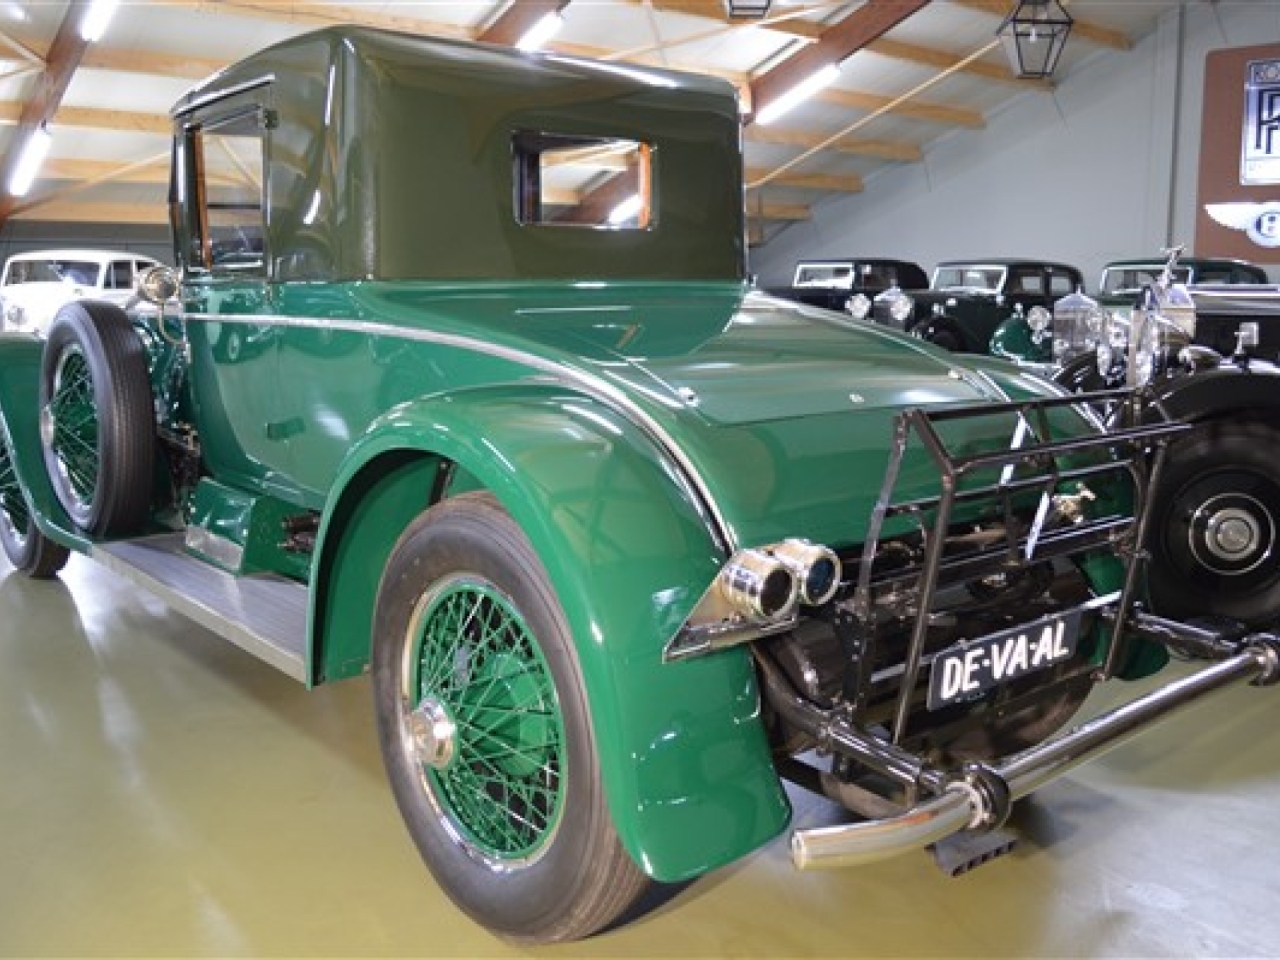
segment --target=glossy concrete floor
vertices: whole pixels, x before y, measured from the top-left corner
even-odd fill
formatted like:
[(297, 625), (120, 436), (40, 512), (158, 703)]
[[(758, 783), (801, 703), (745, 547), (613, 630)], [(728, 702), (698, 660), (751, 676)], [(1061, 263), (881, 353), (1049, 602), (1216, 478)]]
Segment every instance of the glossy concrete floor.
[[(310, 693), (80, 558), (56, 582), (34, 583), (14, 574), (0, 561), (0, 956), (843, 957), (1062, 957), (1277, 956), (1280, 946), (1280, 692), (1240, 687), (1043, 791), (1017, 818), (1026, 838), (1017, 852), (960, 879), (947, 879), (923, 853), (852, 871), (798, 874), (790, 867), (783, 840), (684, 889), (637, 922), (584, 943), (539, 950), (516, 949), (494, 939), (451, 908), (416, 858), (385, 786), (372, 730), (368, 684), (357, 680)], [(833, 807), (805, 800), (797, 819), (810, 825), (834, 819)]]

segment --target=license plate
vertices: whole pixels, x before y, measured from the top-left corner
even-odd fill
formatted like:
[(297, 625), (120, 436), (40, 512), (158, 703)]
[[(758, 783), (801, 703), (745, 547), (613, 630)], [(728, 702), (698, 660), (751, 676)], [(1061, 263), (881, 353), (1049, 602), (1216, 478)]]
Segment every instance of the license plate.
[(933, 659), (927, 705), (931, 711), (953, 703), (971, 700), (999, 685), (1070, 659), (1077, 649), (1082, 611), (1076, 611), (1050, 616), (974, 640), (970, 643), (941, 652)]

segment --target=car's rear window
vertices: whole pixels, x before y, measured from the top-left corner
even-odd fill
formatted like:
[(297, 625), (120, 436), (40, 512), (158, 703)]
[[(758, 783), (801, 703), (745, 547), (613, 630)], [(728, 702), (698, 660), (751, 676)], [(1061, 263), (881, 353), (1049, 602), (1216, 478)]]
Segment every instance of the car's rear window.
[(654, 224), (653, 151), (651, 145), (633, 140), (527, 132), (520, 132), (514, 138), (516, 206), (519, 222), (528, 225), (606, 228), (620, 230), (646, 230)]

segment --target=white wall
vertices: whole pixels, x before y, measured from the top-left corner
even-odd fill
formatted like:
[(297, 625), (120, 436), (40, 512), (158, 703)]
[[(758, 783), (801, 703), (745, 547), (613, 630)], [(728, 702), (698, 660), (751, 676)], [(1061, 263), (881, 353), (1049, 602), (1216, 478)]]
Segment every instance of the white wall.
[[(1280, 41), (1280, 1), (1195, 2), (1165, 15), (1155, 32), (1126, 52), (1106, 52), (1083, 62), (1050, 93), (1026, 92), (987, 118), (986, 130), (955, 132), (927, 148), (923, 162), (884, 169), (869, 177), (863, 193), (817, 204), (812, 221), (792, 225), (751, 254), (751, 267), (765, 286), (789, 283), (795, 260), (809, 257), (888, 256), (917, 260), (929, 271), (939, 259), (1025, 255), (1076, 264), (1094, 285), (1103, 263), (1116, 258), (1155, 255), (1162, 245), (1193, 242), (1205, 54), (1211, 50)], [(1280, 281), (1280, 270), (1271, 267), (1272, 278)]]

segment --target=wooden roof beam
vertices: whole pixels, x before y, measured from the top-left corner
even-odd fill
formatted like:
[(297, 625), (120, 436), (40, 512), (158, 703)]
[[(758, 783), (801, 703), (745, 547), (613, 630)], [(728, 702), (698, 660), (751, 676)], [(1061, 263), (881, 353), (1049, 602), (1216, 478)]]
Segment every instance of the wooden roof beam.
[(926, 6), (930, 0), (869, 0), (847, 17), (823, 31), (815, 43), (801, 50), (752, 81), (752, 101), (756, 111), (774, 101), (824, 67), (838, 64)]
[[(857, 193), (863, 191), (863, 182), (861, 177), (852, 175), (793, 174), (788, 173), (777, 177), (769, 181), (770, 185), (798, 189), (810, 189), (825, 192)], [(759, 168), (749, 168), (744, 171), (749, 190), (752, 183), (768, 175), (769, 171)]]
[[(847, 154), (871, 157), (883, 160), (907, 162), (919, 162), (924, 154), (917, 145), (897, 142), (872, 140), (839, 139), (830, 145), (830, 149)], [(781, 130), (770, 127), (750, 126), (743, 132), (748, 142), (795, 147), (811, 150), (823, 147), (828, 139), (827, 135)]]

